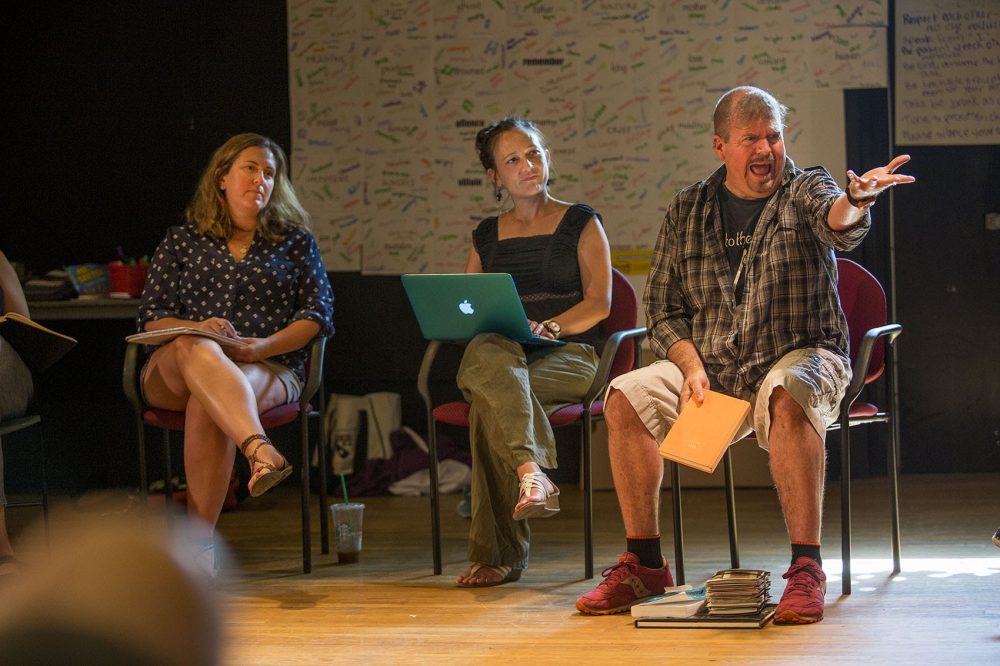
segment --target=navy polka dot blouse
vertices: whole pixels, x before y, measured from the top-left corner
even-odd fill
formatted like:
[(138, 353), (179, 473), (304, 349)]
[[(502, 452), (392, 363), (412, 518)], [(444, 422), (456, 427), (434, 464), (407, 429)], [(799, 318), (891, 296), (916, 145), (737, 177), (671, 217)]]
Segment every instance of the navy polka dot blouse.
[[(271, 242), (256, 236), (243, 261), (237, 262), (230, 252), (225, 239), (216, 239), (197, 232), (192, 225), (170, 227), (152, 258), (139, 309), (138, 328), (142, 332), (147, 322), (170, 317), (196, 321), (219, 317), (227, 319), (241, 337), (267, 337), (297, 320), (308, 319), (320, 323), (322, 335), (332, 335), (333, 295), (319, 250), (312, 234), (305, 229), (292, 229), (281, 241)], [(305, 348), (269, 359), (290, 367), (304, 381)]]

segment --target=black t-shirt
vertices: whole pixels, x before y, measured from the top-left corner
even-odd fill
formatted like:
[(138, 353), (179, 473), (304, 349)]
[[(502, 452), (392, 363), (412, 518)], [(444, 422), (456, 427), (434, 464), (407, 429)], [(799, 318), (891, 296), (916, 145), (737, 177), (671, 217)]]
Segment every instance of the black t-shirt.
[[(580, 236), (592, 217), (596, 217), (603, 223), (599, 214), (589, 205), (576, 203), (568, 208), (553, 234), (525, 237), (516, 237), (499, 240), (498, 217), (494, 216), (484, 219), (473, 233), (473, 241), (485, 272), (503, 272), (511, 274), (529, 319), (540, 322), (556, 316), (583, 300), (583, 288), (577, 251)], [(562, 339), (592, 345), (599, 350), (602, 340), (599, 325), (595, 325), (589, 331)]]
[[(730, 279), (735, 281), (739, 271), (739, 280), (734, 289), (736, 303), (742, 302), (747, 269), (745, 264), (750, 262), (750, 257), (744, 258), (744, 254), (749, 248), (757, 222), (769, 198), (747, 199), (736, 197), (724, 186), (717, 189), (724, 233), (723, 241), (730, 269)], [(745, 263), (741, 272), (740, 263)]]

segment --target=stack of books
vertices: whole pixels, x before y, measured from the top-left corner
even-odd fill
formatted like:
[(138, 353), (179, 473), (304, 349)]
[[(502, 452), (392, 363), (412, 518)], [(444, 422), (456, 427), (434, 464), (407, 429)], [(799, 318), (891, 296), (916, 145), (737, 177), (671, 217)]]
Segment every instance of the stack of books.
[[(770, 583), (769, 572), (761, 570), (737, 569), (726, 569), (717, 572), (698, 590), (674, 591), (633, 606), (631, 610), (637, 628), (762, 628), (773, 618), (775, 605), (770, 603)], [(679, 595), (700, 598), (683, 599)]]
[(716, 572), (710, 580), (706, 582), (708, 613), (719, 616), (726, 616), (756, 614), (766, 606), (770, 599), (770, 580), (768, 571), (747, 569), (727, 569)]

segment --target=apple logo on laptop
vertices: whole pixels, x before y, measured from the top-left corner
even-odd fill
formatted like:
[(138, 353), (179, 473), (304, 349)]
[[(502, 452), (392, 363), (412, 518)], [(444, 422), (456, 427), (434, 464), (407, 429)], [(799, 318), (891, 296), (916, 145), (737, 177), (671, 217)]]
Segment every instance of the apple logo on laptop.
[(466, 299), (458, 305), (459, 309), (463, 314), (470, 315), (474, 313), (474, 308), (472, 304)]

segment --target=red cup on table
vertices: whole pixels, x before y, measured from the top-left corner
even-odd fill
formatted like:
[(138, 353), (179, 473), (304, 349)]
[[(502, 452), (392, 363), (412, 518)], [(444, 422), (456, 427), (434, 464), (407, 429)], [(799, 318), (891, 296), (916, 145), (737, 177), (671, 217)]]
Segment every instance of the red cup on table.
[(127, 264), (116, 262), (106, 265), (109, 277), (110, 296), (118, 298), (139, 298), (143, 290), (148, 268), (146, 264)]

